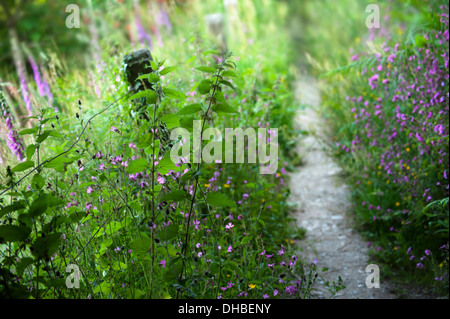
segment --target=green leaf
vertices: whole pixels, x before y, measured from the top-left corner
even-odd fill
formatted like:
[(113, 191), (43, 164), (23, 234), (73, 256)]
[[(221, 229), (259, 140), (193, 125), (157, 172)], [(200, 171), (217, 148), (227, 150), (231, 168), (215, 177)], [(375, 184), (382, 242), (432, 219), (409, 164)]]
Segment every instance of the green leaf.
[(215, 68), (214, 67), (200, 66), (201, 67), (196, 67), (197, 70), (208, 73), (213, 73), (215, 72)]
[(4, 216), (6, 214), (12, 212), (17, 211), (21, 209), (25, 208), (25, 206), (23, 202), (14, 202), (13, 204), (3, 207), (0, 211), (0, 218)]
[(184, 99), (186, 98), (185, 94), (182, 93), (174, 89), (168, 88), (163, 88), (163, 92), (167, 97), (179, 99)]
[(1, 225), (0, 228), (0, 238), (2, 238), (4, 242), (12, 242), (21, 241), (27, 238), (31, 232), (31, 229), (25, 226), (5, 225)]
[(236, 207), (236, 203), (230, 199), (227, 195), (220, 193), (212, 193), (212, 192), (207, 194), (206, 201), (209, 204), (213, 206), (224, 207)]
[(23, 274), (23, 273), (28, 266), (34, 263), (34, 259), (30, 257), (24, 257), (20, 259), (16, 266), (16, 271), (18, 276), (22, 276)]
[(238, 78), (238, 76), (234, 71), (230, 70), (227, 70), (223, 72), (222, 75), (223, 76), (230, 76), (236, 78)]
[(159, 74), (163, 75), (167, 74), (175, 70), (176, 69), (178, 68), (176, 66), (172, 66), (170, 67), (166, 67), (158, 73), (161, 73)]
[(28, 146), (26, 150), (26, 154), (27, 160), (31, 160), (32, 156), (35, 154), (36, 146), (35, 144), (32, 144)]
[(147, 98), (146, 99), (147, 104), (153, 104), (156, 102), (157, 98), (157, 93), (154, 91), (150, 89), (148, 89), (139, 92), (133, 95), (128, 99), (131, 100), (143, 98)]
[(170, 224), (168, 227), (164, 228), (159, 232), (160, 234), (160, 236), (163, 241), (167, 241), (173, 238), (178, 234), (179, 228), (177, 224)]
[(191, 104), (185, 107), (177, 112), (178, 115), (188, 115), (194, 113), (196, 113), (202, 110), (201, 104), (197, 103), (193, 104)]
[(218, 81), (222, 84), (223, 84), (229, 87), (235, 91), (237, 90), (235, 88), (229, 81), (223, 80)]
[(25, 161), (15, 166), (12, 170), (12, 172), (18, 172), (23, 171), (29, 168), (34, 167), (34, 161)]
[(144, 158), (140, 158), (130, 162), (128, 167), (127, 168), (127, 173), (129, 174), (133, 174), (138, 173), (144, 171), (147, 167), (147, 162)]
[(36, 258), (40, 258), (46, 256), (50, 256), (54, 254), (58, 248), (61, 242), (61, 233), (53, 233), (45, 237), (38, 237), (34, 242), (32, 246), (33, 248), (32, 253)]
[(38, 131), (38, 127), (34, 127), (30, 129), (25, 129), (19, 132), (19, 135), (24, 135), (33, 134), (37, 132)]
[(158, 70), (159, 66), (155, 61), (151, 60), (150, 63), (152, 69), (154, 70)]
[(245, 245), (251, 238), (250, 236), (245, 236), (247, 237), (243, 237), (241, 241), (241, 245)]
[(135, 240), (130, 243), (130, 248), (134, 251), (132, 252), (138, 255), (144, 255), (148, 253), (151, 248), (152, 242), (150, 238), (147, 234), (143, 233), (140, 238), (139, 238)]
[(160, 175), (165, 175), (169, 173), (170, 170), (174, 170), (174, 172), (177, 168), (178, 167), (174, 165), (176, 164), (171, 160), (170, 153), (169, 151), (161, 161), (160, 160), (157, 167), (158, 173), (162, 174)]
[(36, 189), (40, 189), (45, 185), (45, 181), (43, 177), (41, 175), (37, 174), (33, 176), (32, 183), (31, 183), (34, 188)]
[(264, 227), (265, 227), (265, 222), (263, 220), (259, 219), (258, 218), (258, 222)]
[(213, 105), (211, 109), (215, 112), (218, 113), (238, 113), (238, 111), (234, 108), (227, 104), (219, 103), (214, 105)]
[(166, 125), (168, 129), (175, 128), (173, 127), (177, 127), (180, 125), (179, 118), (177, 115), (168, 113), (170, 114), (165, 114), (165, 115), (161, 117), (161, 122), (164, 122)]
[(49, 136), (52, 131), (53, 130), (46, 130), (40, 134), (37, 138), (36, 141), (37, 143), (41, 143)]
[(47, 201), (47, 197), (46, 195), (42, 195), (35, 199), (31, 205), (29, 211), (29, 215), (32, 217), (36, 217), (44, 213), (47, 209), (48, 205)]
[(166, 194), (162, 197), (162, 200), (178, 202), (183, 200), (186, 199), (186, 195), (185, 191), (181, 190), (176, 190)]
[(193, 117), (182, 117), (180, 120), (180, 124), (179, 126), (186, 129), (190, 132), (194, 131), (193, 130), (193, 121), (196, 119)]
[(119, 230), (123, 227), (121, 223), (116, 221), (113, 221), (104, 227), (106, 235), (111, 235), (118, 231)]
[(147, 80), (151, 83), (156, 83), (160, 81), (160, 77), (157, 75), (153, 73), (150, 73), (148, 76)]
[(200, 94), (205, 94), (209, 93), (211, 88), (212, 82), (211, 80), (204, 80), (200, 82), (198, 86), (198, 90)]

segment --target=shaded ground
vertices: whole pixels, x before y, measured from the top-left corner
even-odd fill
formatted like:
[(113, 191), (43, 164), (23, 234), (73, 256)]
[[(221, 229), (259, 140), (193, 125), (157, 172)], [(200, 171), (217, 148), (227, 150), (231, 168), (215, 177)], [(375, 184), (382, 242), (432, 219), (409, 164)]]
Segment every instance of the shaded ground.
[[(336, 281), (339, 275), (347, 289), (339, 291), (334, 298), (355, 299), (389, 299), (396, 298), (389, 283), (383, 281), (383, 274), (380, 272), (380, 288), (367, 288), (365, 284), (368, 275), (365, 271), (369, 262), (368, 249), (365, 243), (354, 229), (351, 223), (349, 189), (339, 178), (340, 169), (327, 154), (325, 144), (321, 143), (324, 137), (324, 127), (315, 110), (319, 107), (320, 99), (319, 91), (313, 79), (305, 78), (297, 84), (296, 98), (307, 108), (298, 112), (296, 119), (297, 125), (308, 132), (307, 136), (302, 136), (298, 143), (297, 153), (303, 157), (303, 165), (295, 172), (291, 174), (290, 182), (291, 192), (291, 201), (297, 204), (297, 208), (293, 216), (297, 219), (297, 226), (307, 229), (306, 238), (298, 243), (303, 251), (302, 255), (310, 262), (317, 258), (317, 265), (319, 270), (326, 266), (329, 270), (322, 275), (331, 282)], [(319, 282), (313, 294), (313, 298), (328, 298), (331, 294)]]

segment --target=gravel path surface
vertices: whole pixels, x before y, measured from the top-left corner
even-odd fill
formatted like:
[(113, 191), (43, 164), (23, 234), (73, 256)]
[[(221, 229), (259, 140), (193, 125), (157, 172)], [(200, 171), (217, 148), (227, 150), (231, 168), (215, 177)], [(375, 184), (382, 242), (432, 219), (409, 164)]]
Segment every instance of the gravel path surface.
[[(319, 270), (326, 266), (329, 270), (321, 274), (331, 282), (336, 281), (340, 275), (346, 288), (340, 291), (333, 298), (348, 299), (391, 299), (396, 297), (391, 291), (389, 283), (383, 281), (383, 274), (380, 272), (380, 288), (367, 288), (365, 283), (368, 275), (365, 271), (369, 264), (368, 251), (366, 244), (355, 230), (352, 224), (351, 207), (349, 195), (349, 188), (339, 179), (340, 167), (327, 155), (326, 146), (321, 142), (324, 138), (324, 125), (315, 111), (319, 105), (320, 101), (319, 91), (313, 79), (306, 78), (298, 83), (296, 95), (301, 104), (307, 107), (298, 111), (296, 120), (299, 127), (307, 131), (308, 135), (300, 137), (297, 151), (303, 158), (303, 165), (299, 167), (297, 171), (291, 174), (290, 184), (291, 190), (291, 201), (297, 204), (297, 208), (293, 216), (297, 219), (297, 225), (307, 230), (306, 239), (297, 242), (307, 261), (311, 262), (316, 259)], [(319, 281), (312, 298), (329, 298), (330, 294)]]

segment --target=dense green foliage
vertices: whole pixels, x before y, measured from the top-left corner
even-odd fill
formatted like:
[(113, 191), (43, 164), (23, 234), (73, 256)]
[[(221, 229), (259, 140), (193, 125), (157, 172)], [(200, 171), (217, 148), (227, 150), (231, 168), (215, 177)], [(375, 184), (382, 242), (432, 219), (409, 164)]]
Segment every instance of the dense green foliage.
[[(47, 47), (45, 51), (30, 49), (30, 68), (35, 78), (10, 75), (11, 69), (2, 70), (10, 81), (3, 86), (2, 110), (12, 142), (2, 148), (3, 160), (0, 220), (1, 271), (0, 292), (3, 297), (64, 298), (308, 298), (318, 275), (315, 265), (303, 262), (293, 249), (294, 239), (302, 238), (304, 231), (293, 226), (288, 205), (287, 168), (296, 160), (291, 150), (296, 134), (292, 121), (295, 108), (290, 88), (291, 79), (288, 34), (274, 23), (285, 15), (287, 8), (270, 1), (244, 1), (240, 4), (241, 20), (230, 23), (228, 28), (247, 28), (246, 33), (227, 31), (227, 47), (234, 55), (219, 52), (220, 43), (208, 34), (203, 26), (191, 22), (203, 18), (206, 12), (225, 11), (222, 6), (215, 8), (200, 2), (169, 7), (153, 2), (152, 12), (169, 13), (163, 23), (156, 18), (145, 14), (149, 8), (145, 5), (126, 10), (114, 1), (101, 1), (85, 8), (80, 12), (95, 19), (78, 31), (81, 39), (89, 29), (92, 42), (84, 65), (79, 66), (80, 56), (62, 57)], [(280, 148), (276, 174), (261, 175), (259, 163), (174, 163), (170, 157), (170, 150), (184, 140), (171, 140), (170, 133), (177, 126), (193, 131), (195, 119), (200, 121), (202, 128), (214, 127), (223, 133), (225, 128), (277, 128)], [(124, 55), (135, 49), (152, 46), (151, 73), (142, 74), (138, 79), (148, 81), (152, 87), (136, 93), (126, 81)], [(81, 272), (80, 289), (68, 289), (66, 267), (74, 263)], [(14, 94), (18, 81), (28, 83), (24, 95)], [(340, 289), (340, 284), (325, 282), (333, 292)], [(28, 111), (32, 115), (21, 121), (17, 120)], [(22, 40), (41, 42), (39, 37)], [(31, 5), (42, 9), (39, 1)], [(42, 61), (32, 56), (45, 56)], [(129, 27), (135, 22), (137, 31)], [(204, 147), (210, 140), (201, 141)]]
[(302, 44), (312, 71), (322, 78), (322, 114), (329, 121), (335, 154), (347, 174), (352, 189), (355, 217), (383, 271), (404, 282), (419, 283), (432, 288), (438, 293), (448, 294), (448, 276), (449, 264), (448, 247), (449, 225), (448, 205), (449, 143), (448, 137), (449, 127), (449, 57), (448, 4), (443, 1), (400, 1), (379, 3), (380, 29), (368, 29), (365, 24), (368, 14), (365, 9), (371, 1), (307, 2), (305, 15), (309, 18)]

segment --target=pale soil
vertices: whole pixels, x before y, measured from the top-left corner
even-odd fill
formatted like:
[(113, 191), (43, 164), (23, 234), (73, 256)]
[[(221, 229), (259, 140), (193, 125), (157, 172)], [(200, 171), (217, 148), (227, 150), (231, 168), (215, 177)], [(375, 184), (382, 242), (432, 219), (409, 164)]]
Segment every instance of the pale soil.
[[(316, 258), (319, 272), (324, 266), (330, 269), (322, 274), (330, 283), (341, 276), (346, 289), (339, 291), (334, 298), (347, 299), (389, 299), (396, 298), (388, 282), (383, 281), (383, 273), (380, 273), (380, 288), (367, 289), (365, 282), (368, 275), (365, 271), (369, 261), (367, 244), (355, 230), (352, 224), (351, 207), (349, 195), (349, 189), (339, 178), (340, 167), (327, 155), (326, 145), (321, 142), (326, 138), (324, 132), (324, 124), (318, 116), (316, 110), (320, 102), (320, 95), (314, 80), (307, 78), (298, 83), (296, 95), (299, 102), (307, 108), (298, 111), (296, 121), (299, 127), (307, 131), (308, 135), (299, 137), (297, 152), (303, 159), (303, 165), (298, 167), (296, 172), (290, 173), (291, 201), (298, 205), (294, 214), (297, 221), (297, 225), (307, 230), (306, 239), (296, 242), (302, 251), (300, 255), (304, 257), (306, 262), (311, 262)], [(330, 294), (319, 280), (312, 298), (329, 298)]]

